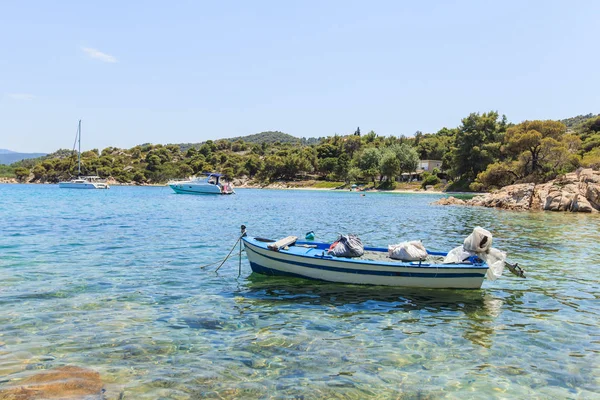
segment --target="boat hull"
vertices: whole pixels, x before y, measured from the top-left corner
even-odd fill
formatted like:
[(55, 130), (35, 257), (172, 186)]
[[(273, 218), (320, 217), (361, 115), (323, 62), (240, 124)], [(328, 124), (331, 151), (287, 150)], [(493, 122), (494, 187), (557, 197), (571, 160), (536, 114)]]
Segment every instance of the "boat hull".
[(109, 187), (110, 186), (105, 183), (90, 182), (82, 183), (64, 182), (60, 182), (59, 184), (59, 188), (78, 189), (108, 189)]
[(175, 193), (182, 194), (208, 195), (231, 194), (229, 193), (222, 193), (219, 187), (215, 185), (201, 185), (189, 184), (168, 184)]
[(248, 259), (253, 272), (266, 275), (274, 275), (289, 276), (340, 283), (408, 287), (419, 288), (447, 288), (476, 289), (480, 288), (488, 268), (486, 264), (479, 264), (478, 266), (458, 264), (454, 265), (446, 264), (437, 264), (433, 265), (416, 263), (386, 262), (372, 262), (328, 256), (322, 250), (314, 249), (305, 250), (304, 256), (300, 254), (303, 250), (289, 252), (285, 250), (277, 251), (270, 250), (252, 238), (244, 238), (244, 243)]

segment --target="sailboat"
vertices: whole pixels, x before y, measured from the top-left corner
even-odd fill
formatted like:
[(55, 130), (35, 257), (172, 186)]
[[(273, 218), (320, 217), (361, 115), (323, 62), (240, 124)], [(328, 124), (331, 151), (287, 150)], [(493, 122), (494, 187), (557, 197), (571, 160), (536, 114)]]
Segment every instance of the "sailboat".
[(106, 181), (97, 176), (82, 176), (81, 173), (81, 120), (79, 120), (77, 133), (76, 138), (76, 142), (78, 145), (78, 173), (77, 178), (73, 179), (69, 181), (59, 182), (59, 188), (84, 189), (109, 189), (109, 186)]

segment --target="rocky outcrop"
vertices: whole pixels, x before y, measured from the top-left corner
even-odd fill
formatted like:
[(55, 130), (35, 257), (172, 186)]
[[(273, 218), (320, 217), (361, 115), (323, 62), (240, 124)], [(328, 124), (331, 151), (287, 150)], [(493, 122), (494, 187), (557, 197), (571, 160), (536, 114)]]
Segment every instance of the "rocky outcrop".
[(519, 184), (507, 186), (497, 191), (481, 196), (477, 196), (467, 202), (468, 205), (501, 208), (511, 210), (526, 210), (530, 209), (536, 184), (531, 183), (526, 184)]
[(15, 178), (0, 177), (0, 183), (18, 183), (18, 180)]
[(580, 169), (549, 182), (542, 184), (537, 184), (530, 183), (510, 185), (496, 191), (475, 197), (463, 203), (448, 199), (441, 199), (435, 203), (443, 205), (452, 204), (464, 204), (474, 206), (494, 207), (511, 210), (537, 210), (560, 211), (595, 213), (600, 211), (600, 172), (589, 169)]
[(466, 201), (451, 196), (447, 198), (442, 198), (434, 202), (433, 204), (440, 205), (466, 205)]
[(41, 372), (18, 381), (17, 385), (0, 390), (0, 399), (26, 400), (33, 399), (102, 399), (103, 385), (98, 372), (92, 370), (74, 366), (65, 366)]

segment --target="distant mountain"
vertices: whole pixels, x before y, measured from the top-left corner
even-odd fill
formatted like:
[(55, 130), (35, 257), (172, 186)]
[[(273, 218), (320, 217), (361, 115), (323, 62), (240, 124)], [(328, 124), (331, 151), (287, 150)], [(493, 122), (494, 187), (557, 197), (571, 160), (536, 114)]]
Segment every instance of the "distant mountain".
[[(318, 144), (322, 138), (300, 138), (278, 131), (267, 131), (249, 135), (223, 139), (218, 139), (234, 142), (241, 140), (247, 143), (254, 144), (260, 144), (264, 143), (271, 144), (277, 143), (286, 144), (298, 144), (305, 145)], [(179, 146), (183, 152), (192, 147), (198, 148), (206, 142), (199, 143), (180, 143)], [(214, 140), (215, 143), (218, 140)]]
[(282, 144), (290, 143), (291, 144), (299, 144), (301, 141), (301, 139), (285, 133), (278, 131), (266, 131), (255, 134), (239, 137), (224, 139), (233, 142), (241, 140), (247, 143), (258, 144), (266, 143), (269, 144), (277, 143), (278, 142)]
[(0, 164), (4, 164), (9, 165), (18, 161), (44, 156), (47, 154), (45, 153), (20, 153), (5, 149), (0, 149)]

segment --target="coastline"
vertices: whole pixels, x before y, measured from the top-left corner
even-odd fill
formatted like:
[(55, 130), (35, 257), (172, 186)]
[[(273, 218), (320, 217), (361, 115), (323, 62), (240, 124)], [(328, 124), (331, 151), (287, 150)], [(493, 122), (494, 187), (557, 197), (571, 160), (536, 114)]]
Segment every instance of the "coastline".
[[(233, 182), (234, 189), (254, 189), (277, 190), (315, 191), (350, 192), (365, 194), (372, 193), (416, 194), (458, 195), (473, 195), (471, 196), (486, 194), (482, 192), (445, 192), (440, 190), (430, 189), (412, 189), (402, 188), (390, 190), (372, 189), (363, 191), (337, 188), (318, 187), (309, 185), (303, 186), (290, 184), (289, 182), (278, 182), (265, 185), (255, 184), (250, 184), (246, 182), (237, 185)], [(168, 184), (144, 183), (140, 184), (134, 183), (120, 183), (109, 179), (107, 182), (111, 187), (121, 186), (126, 187), (168, 187)], [(0, 178), (0, 184), (46, 185), (57, 185), (57, 183), (39, 182), (20, 182), (15, 178)]]
[[(370, 193), (385, 193), (408, 194), (472, 194), (474, 195), (479, 193), (446, 192), (435, 190), (422, 190), (400, 189), (387, 190), (373, 189), (365, 191), (331, 188), (323, 188), (311, 186), (298, 187), (286, 186), (281, 184), (265, 185), (250, 185), (246, 184), (238, 186), (234, 185), (234, 189), (253, 189), (276, 190), (316, 191), (350, 192), (365, 194)], [(117, 183), (109, 182), (109, 186), (138, 187), (168, 187), (168, 184), (143, 184)], [(26, 182), (19, 182), (15, 179), (0, 180), (0, 184), (11, 184), (34, 185), (57, 185), (56, 183)]]

